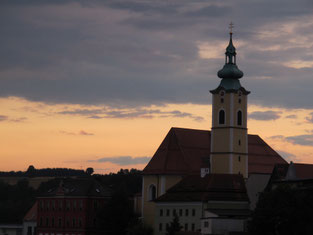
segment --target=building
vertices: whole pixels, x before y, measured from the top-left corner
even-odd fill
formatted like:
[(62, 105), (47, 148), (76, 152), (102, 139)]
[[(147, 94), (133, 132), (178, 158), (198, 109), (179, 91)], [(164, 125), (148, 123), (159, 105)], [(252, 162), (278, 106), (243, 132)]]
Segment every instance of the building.
[(37, 225), (37, 220), (38, 204), (36, 201), (33, 206), (31, 208), (26, 214), (23, 219), (23, 235), (36, 235)]
[[(238, 69), (236, 62), (236, 49), (233, 44), (232, 39), (232, 32), (230, 32), (230, 39), (225, 54), (225, 64), (218, 74), (221, 79), (219, 86), (215, 89), (210, 91), (212, 94), (212, 127), (211, 131), (179, 128), (172, 128), (169, 132), (152, 158), (143, 171), (142, 202), (142, 217), (146, 223), (155, 226), (155, 231), (160, 230), (156, 221), (158, 210), (161, 205), (161, 199), (168, 193), (175, 188), (187, 177), (191, 175), (197, 175), (200, 181), (200, 176), (205, 178), (206, 174), (220, 174), (241, 175), (246, 185), (246, 189), (250, 200), (250, 208), (253, 209), (257, 201), (259, 192), (263, 191), (269, 179), (275, 164), (286, 164), (287, 162), (257, 135), (249, 135), (247, 132), (247, 102), (249, 93), (241, 84), (239, 80), (243, 76), (243, 72)], [(211, 219), (215, 216), (223, 217), (224, 215), (212, 212), (202, 209), (202, 217)], [(195, 228), (199, 228), (199, 221), (195, 224)]]
[(97, 219), (97, 212), (104, 207), (110, 198), (110, 191), (103, 186), (91, 177), (87, 177), (85, 178), (80, 178), (74, 179), (68, 178), (60, 180), (58, 186), (50, 189), (44, 194), (37, 198), (38, 207), (37, 214), (37, 235), (71, 235), (102, 234)]

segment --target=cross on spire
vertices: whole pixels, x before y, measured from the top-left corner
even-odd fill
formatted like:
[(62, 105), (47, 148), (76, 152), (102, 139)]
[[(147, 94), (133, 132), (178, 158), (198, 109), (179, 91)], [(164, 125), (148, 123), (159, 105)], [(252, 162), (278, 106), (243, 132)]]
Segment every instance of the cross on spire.
[(232, 30), (234, 27), (234, 25), (231, 21), (229, 25), (230, 33), (231, 34), (232, 34)]

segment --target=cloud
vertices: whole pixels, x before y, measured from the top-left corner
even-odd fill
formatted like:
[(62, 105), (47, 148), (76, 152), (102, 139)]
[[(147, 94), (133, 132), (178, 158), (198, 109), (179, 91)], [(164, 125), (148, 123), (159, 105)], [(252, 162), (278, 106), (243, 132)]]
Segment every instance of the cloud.
[(309, 117), (306, 117), (306, 120), (311, 123), (313, 123), (313, 112), (311, 112)]
[[(21, 0), (13, 1), (5, 0), (0, 2), (0, 61), (0, 97), (17, 96), (30, 100), (50, 103), (100, 105), (140, 107), (170, 103), (185, 103), (208, 104), (211, 98), (207, 91), (218, 86), (219, 80), (215, 74), (225, 63), (223, 58), (228, 39), (228, 24), (230, 18), (235, 22), (234, 43), (237, 48), (237, 61), (239, 68), (246, 74), (241, 81), (243, 86), (252, 91), (248, 101), (252, 104), (260, 104), (264, 106), (273, 106), (299, 108), (313, 108), (311, 88), (313, 84), (312, 75), (312, 28), (313, 24), (312, 1), (304, 0), (251, 1), (247, 0), (229, 1), (170, 1), (139, 1), (131, 0), (109, 1), (92, 0), (88, 1), (61, 0), (55, 1)], [(199, 47), (199, 42), (206, 46), (205, 57)], [(89, 116), (95, 118), (103, 116), (95, 113)], [(296, 96), (289, 94), (302, 94)]]
[(4, 115), (0, 115), (0, 122), (5, 121), (11, 122), (15, 122), (17, 123), (26, 121), (27, 119), (26, 117), (12, 118), (9, 117)]
[(264, 121), (271, 120), (275, 120), (280, 118), (281, 116), (281, 112), (277, 111), (254, 111), (256, 112), (249, 113), (248, 117), (250, 118), (248, 119), (260, 120)]
[(7, 121), (8, 119), (8, 117), (3, 115), (0, 115), (0, 121)]
[(284, 118), (291, 119), (296, 119), (297, 117), (297, 115), (288, 115)]
[(313, 146), (313, 135), (298, 135), (294, 136), (289, 136), (284, 139), (289, 142), (297, 145), (308, 146)]
[(194, 120), (199, 122), (204, 120), (204, 118), (200, 116), (194, 115), (191, 113), (186, 112), (182, 112), (178, 110), (168, 111), (163, 111), (159, 109), (137, 108), (120, 108), (120, 109), (109, 107), (103, 107), (105, 108), (85, 109), (80, 109), (61, 111), (56, 114), (69, 115), (76, 115), (85, 116), (91, 119), (104, 119), (109, 118), (126, 119), (145, 118), (143, 119), (160, 118), (167, 118), (171, 117), (180, 118), (190, 118)]
[(91, 136), (95, 134), (93, 133), (87, 132), (83, 130), (82, 130), (78, 132), (71, 132), (65, 131), (61, 130), (63, 131), (59, 131), (59, 133), (67, 135), (76, 135)]
[(122, 156), (119, 156), (115, 157), (106, 157), (100, 158), (96, 160), (89, 160), (89, 162), (108, 162), (122, 166), (131, 165), (144, 164), (148, 163), (149, 160), (150, 162), (151, 157), (140, 157)]
[(297, 159), (297, 157), (295, 155), (288, 152), (282, 151), (283, 150), (278, 150), (278, 152), (285, 160), (289, 162), (292, 161), (296, 161)]

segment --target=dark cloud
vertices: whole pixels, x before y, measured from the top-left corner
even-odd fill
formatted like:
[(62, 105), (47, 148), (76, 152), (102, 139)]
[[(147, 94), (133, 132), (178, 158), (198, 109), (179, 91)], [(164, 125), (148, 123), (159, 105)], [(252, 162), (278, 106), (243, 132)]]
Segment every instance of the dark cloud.
[(311, 112), (309, 117), (306, 117), (306, 120), (311, 123), (313, 123), (313, 112)]
[(260, 120), (264, 121), (273, 120), (279, 119), (281, 115), (281, 112), (273, 111), (254, 111), (256, 112), (249, 113), (248, 117), (250, 118), (248, 119)]
[[(312, 1), (304, 0), (251, 1), (245, 0), (217, 2), (213, 1), (139, 1), (127, 0), (107, 1), (94, 0), (86, 1), (62, 0), (53, 1), (25, 0), (11, 1), (5, 0), (0, 2), (0, 97), (14, 96), (23, 97), (30, 100), (54, 103), (97, 104), (134, 107), (157, 105), (168, 103), (188, 103), (207, 104), (209, 95), (208, 91), (218, 86), (219, 80), (215, 74), (224, 64), (223, 58), (204, 59), (199, 57), (199, 42), (205, 42), (220, 51), (219, 56), (223, 57), (228, 38), (227, 27), (230, 20), (235, 22), (234, 42), (238, 49), (238, 64), (245, 74), (241, 84), (253, 92), (249, 97), (250, 103), (266, 106), (301, 108), (313, 108), (311, 88), (313, 84), (312, 76), (313, 70), (311, 65), (312, 59)], [(298, 60), (308, 62), (307, 66), (296, 68), (288, 66)], [(103, 117), (96, 112), (89, 116), (94, 118)]]
[(284, 118), (291, 119), (296, 119), (297, 117), (297, 115), (288, 115)]
[(304, 135), (290, 136), (285, 138), (285, 140), (289, 142), (297, 145), (308, 146), (313, 146), (313, 136), (312, 134), (310, 135)]
[(122, 156), (119, 156), (115, 157), (106, 157), (100, 158), (96, 160), (89, 160), (89, 162), (108, 162), (116, 164), (122, 166), (128, 165), (145, 164), (149, 161), (150, 161), (151, 157), (140, 157)]
[(87, 132), (83, 130), (82, 130), (78, 132), (73, 132), (65, 131), (61, 130), (63, 131), (59, 131), (59, 133), (67, 135), (76, 135), (91, 136), (95, 134), (93, 133)]
[(16, 123), (21, 122), (23, 122), (27, 120), (27, 119), (26, 117), (12, 118), (9, 117), (4, 115), (0, 115), (0, 122), (4, 121), (13, 122), (18, 122)]
[(179, 110), (167, 111), (162, 111), (159, 109), (147, 109), (141, 108), (129, 109), (131, 108), (123, 109), (118, 109), (110, 107), (103, 107), (105, 108), (87, 109), (83, 109), (67, 110), (58, 112), (57, 114), (68, 115), (75, 115), (86, 116), (87, 118), (94, 119), (114, 118), (123, 119), (146, 118), (146, 119), (155, 118), (165, 118), (170, 117), (183, 118), (187, 117), (199, 122), (204, 120), (204, 118), (200, 116), (193, 115), (192, 113), (177, 111)]

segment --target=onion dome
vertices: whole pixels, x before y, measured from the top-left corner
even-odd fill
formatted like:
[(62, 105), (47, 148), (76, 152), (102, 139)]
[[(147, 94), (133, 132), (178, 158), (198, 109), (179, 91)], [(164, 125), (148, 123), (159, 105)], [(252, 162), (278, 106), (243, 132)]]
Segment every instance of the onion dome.
[(232, 32), (230, 32), (230, 39), (229, 44), (226, 49), (225, 56), (225, 64), (221, 70), (219, 70), (217, 74), (218, 76), (219, 77), (223, 79), (241, 79), (239, 78), (243, 77), (243, 72), (240, 70), (239, 69), (236, 64), (236, 49), (233, 44), (232, 41)]

